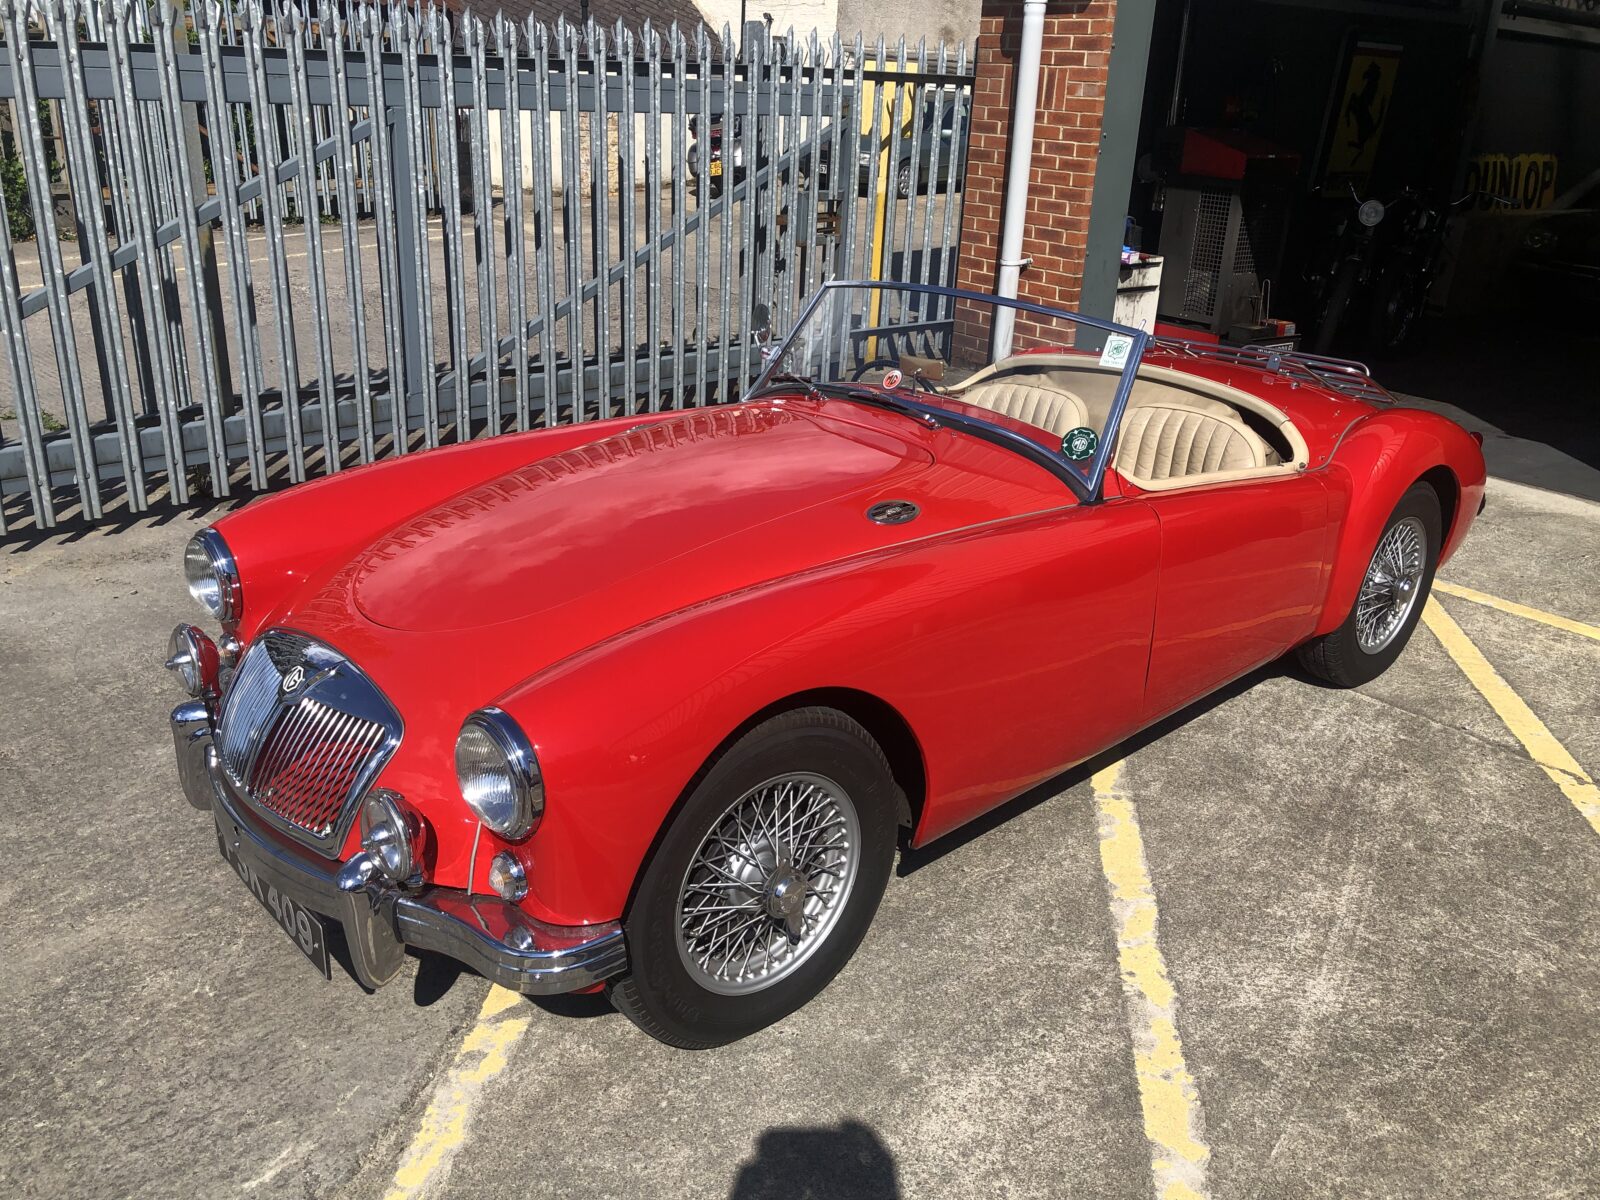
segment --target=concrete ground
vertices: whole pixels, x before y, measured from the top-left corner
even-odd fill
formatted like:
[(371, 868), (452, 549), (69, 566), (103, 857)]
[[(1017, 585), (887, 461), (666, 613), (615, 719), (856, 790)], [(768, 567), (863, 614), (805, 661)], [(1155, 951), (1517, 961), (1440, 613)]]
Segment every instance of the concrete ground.
[[(179, 575), (180, 547), (202, 519), (186, 516), (51, 540), (0, 555), (0, 850), (0, 997), (0, 1195), (33, 1197), (614, 1196), (642, 1197), (1145, 1196), (1176, 1178), (1213, 1197), (1569, 1197), (1600, 1194), (1600, 919), (1600, 837), (1427, 627), (1380, 681), (1343, 693), (1270, 668), (903, 864), (861, 953), (820, 999), (778, 1026), (732, 1047), (693, 1055), (655, 1044), (595, 997), (535, 1004), (425, 960), (377, 995), (315, 973), (216, 855), (207, 822), (179, 797), (165, 718), (177, 694), (159, 666), (169, 626), (194, 616)], [(1600, 506), (1495, 482), (1487, 511), (1444, 581), (1600, 626)], [(1600, 640), (1444, 593), (1442, 608), (1583, 768), (1600, 770)]]

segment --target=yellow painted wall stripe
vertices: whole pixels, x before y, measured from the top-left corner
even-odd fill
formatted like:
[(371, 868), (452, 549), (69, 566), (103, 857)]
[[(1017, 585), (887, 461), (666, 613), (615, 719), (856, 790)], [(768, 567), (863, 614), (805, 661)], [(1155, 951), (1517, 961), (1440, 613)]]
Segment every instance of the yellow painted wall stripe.
[(1157, 939), (1158, 914), (1134, 805), (1118, 786), (1124, 762), (1119, 761), (1093, 775), (1092, 784), (1099, 825), (1100, 855), (1116, 932), (1121, 977), (1134, 1052), (1137, 1081), (1157, 1200), (1206, 1200), (1209, 1196), (1207, 1177), (1210, 1150), (1203, 1137), (1203, 1113), (1196, 1084), (1186, 1066), (1176, 1023), (1176, 997)]
[(1424, 610), (1423, 619), (1459, 667), (1533, 759), (1571, 801), (1596, 833), (1600, 833), (1600, 791), (1591, 777), (1496, 670), (1438, 602), (1430, 597)]
[(473, 1027), (467, 1034), (445, 1076), (436, 1087), (417, 1132), (401, 1159), (384, 1200), (411, 1200), (426, 1195), (430, 1187), (442, 1178), (465, 1137), (471, 1111), (487, 1083), (506, 1069), (510, 1049), (531, 1024), (529, 1018), (500, 1016), (522, 1000), (518, 994), (495, 984), (486, 997)]
[(1600, 641), (1600, 627), (1507, 600), (1461, 585), (1435, 579), (1433, 586), (1434, 590), (1453, 596), (1465, 599), (1514, 615), (1595, 640)]

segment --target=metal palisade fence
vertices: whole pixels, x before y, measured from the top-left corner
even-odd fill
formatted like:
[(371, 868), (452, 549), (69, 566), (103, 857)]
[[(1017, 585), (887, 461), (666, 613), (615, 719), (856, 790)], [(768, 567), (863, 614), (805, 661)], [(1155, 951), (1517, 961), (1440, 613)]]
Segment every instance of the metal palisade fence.
[(521, 24), (430, 8), (325, 3), (314, 11), (247, 0), (234, 6), (0, 0), (0, 354), (0, 534), (250, 492), (441, 444), (548, 425), (738, 399), (760, 365), (749, 317), (763, 303), (781, 329), (818, 282), (839, 276), (953, 282), (971, 79), (966, 49), (876, 46), (725, 31)]

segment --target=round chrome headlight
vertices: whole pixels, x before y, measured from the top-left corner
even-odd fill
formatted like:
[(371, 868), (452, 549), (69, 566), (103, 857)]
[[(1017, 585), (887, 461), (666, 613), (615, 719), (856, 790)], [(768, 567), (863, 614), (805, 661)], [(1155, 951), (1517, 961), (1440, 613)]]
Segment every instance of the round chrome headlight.
[(236, 621), (241, 612), (241, 591), (238, 573), (233, 557), (224, 540), (214, 529), (205, 529), (191, 539), (185, 550), (184, 567), (190, 594), (214, 617), (225, 624)]
[(406, 883), (413, 878), (416, 868), (416, 850), (411, 823), (394, 793), (376, 788), (364, 798), (361, 810), (361, 845), (379, 871), (397, 883)]
[(515, 840), (529, 835), (537, 825), (544, 808), (544, 790), (539, 766), (531, 743), (511, 718), (500, 709), (491, 707), (474, 712), (465, 722), (456, 742), (455, 759), (459, 787), (466, 803), (483, 822), (501, 836)]
[(189, 624), (180, 624), (174, 628), (169, 640), (169, 654), (165, 666), (177, 675), (185, 691), (191, 696), (214, 695), (218, 691), (219, 649), (204, 632)]

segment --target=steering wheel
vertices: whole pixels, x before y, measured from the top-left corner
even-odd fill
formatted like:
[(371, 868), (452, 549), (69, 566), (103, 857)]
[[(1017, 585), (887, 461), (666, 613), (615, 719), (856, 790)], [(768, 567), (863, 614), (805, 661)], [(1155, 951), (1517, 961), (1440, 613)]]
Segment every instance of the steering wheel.
[(880, 369), (886, 370), (891, 369), (897, 369), (899, 365), (896, 359), (880, 356), (865, 363), (855, 370), (851, 378), (853, 382), (859, 381), (870, 371)]

